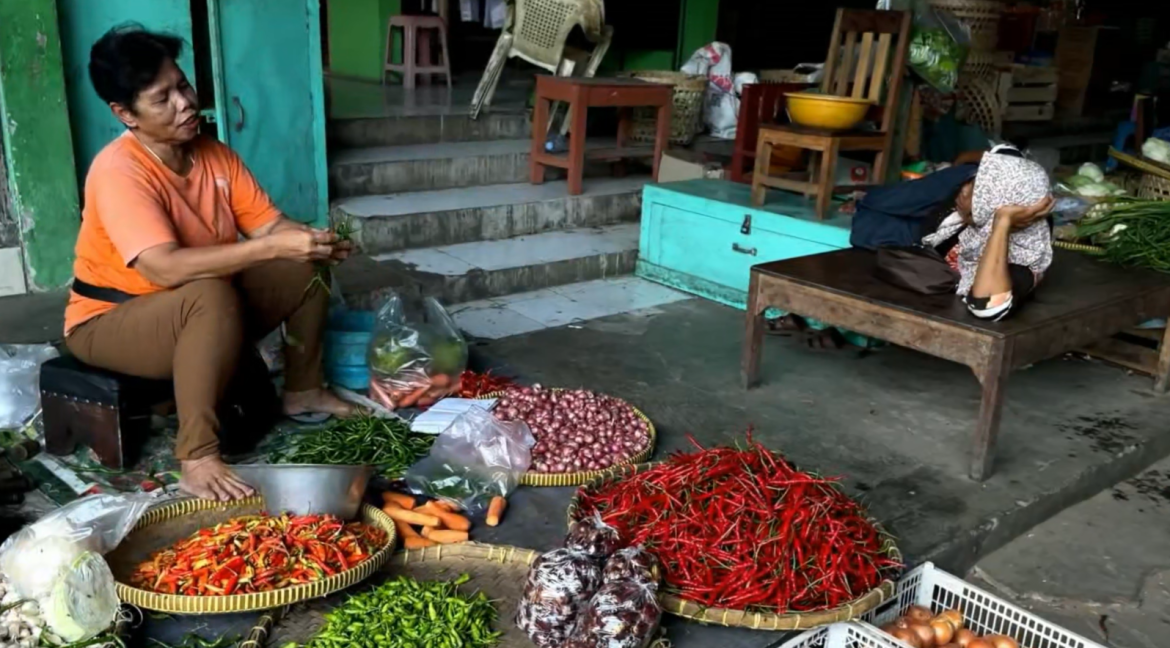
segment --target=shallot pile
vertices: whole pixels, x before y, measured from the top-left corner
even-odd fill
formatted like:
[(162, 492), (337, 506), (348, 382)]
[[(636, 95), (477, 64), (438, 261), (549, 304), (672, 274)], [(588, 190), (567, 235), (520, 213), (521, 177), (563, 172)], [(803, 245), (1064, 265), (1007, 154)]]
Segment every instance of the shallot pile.
[(512, 387), (500, 397), (494, 411), (496, 416), (505, 421), (519, 420), (527, 424), (538, 441), (532, 451), (531, 471), (539, 473), (563, 473), (602, 469), (628, 461), (650, 445), (648, 423), (636, 414), (634, 408), (620, 399), (586, 390), (556, 390), (542, 388), (539, 384), (531, 387)]

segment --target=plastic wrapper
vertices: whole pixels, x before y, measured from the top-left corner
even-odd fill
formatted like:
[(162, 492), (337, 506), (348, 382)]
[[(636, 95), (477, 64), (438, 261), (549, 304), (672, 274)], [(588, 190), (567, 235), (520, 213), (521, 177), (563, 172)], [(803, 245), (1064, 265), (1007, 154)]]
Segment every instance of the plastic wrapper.
[(640, 546), (623, 548), (611, 555), (606, 562), (602, 574), (603, 583), (610, 583), (620, 581), (636, 581), (648, 584), (656, 588), (658, 583), (658, 562), (655, 556)]
[(36, 415), (40, 408), (39, 372), (41, 363), (58, 356), (57, 351), (50, 345), (0, 345), (0, 429), (20, 429), (32, 418)]
[(638, 581), (617, 581), (604, 584), (581, 610), (572, 634), (573, 642), (569, 644), (578, 648), (645, 648), (653, 641), (663, 612), (657, 600), (656, 588), (647, 583)]
[(601, 582), (601, 569), (597, 562), (584, 553), (567, 548), (561, 548), (543, 554), (534, 561), (528, 575), (522, 599), (517, 610), (516, 624), (538, 648), (563, 648), (573, 630), (579, 612), (597, 590)]
[(416, 492), (455, 503), (471, 514), (484, 511), (493, 496), (506, 496), (514, 490), (531, 463), (531, 451), (536, 442), (526, 423), (519, 421), (501, 421), (484, 409), (471, 407), (438, 436), (428, 456), (410, 468), (405, 477), (408, 485)]
[(116, 547), (126, 536), (155, 499), (149, 494), (121, 495), (100, 494), (84, 497), (50, 513), (7, 539), (0, 548), (0, 568), (12, 587), (24, 599), (37, 601), (54, 633), (70, 641), (80, 641), (97, 635), (112, 623), (119, 606), (112, 575), (102, 556)]
[(454, 322), (440, 303), (433, 298), (425, 298), (420, 316), (410, 317), (400, 296), (392, 293), (377, 311), (374, 329), (367, 357), (371, 375), (370, 398), (390, 408), (428, 406), (457, 389), (459, 376), (467, 366), (467, 345)]
[(615, 528), (603, 522), (599, 515), (594, 515), (572, 523), (569, 528), (565, 541), (565, 547), (584, 553), (595, 560), (601, 561), (606, 559), (617, 550), (620, 542), (619, 534)]
[(932, 7), (928, 7), (916, 14), (909, 49), (909, 66), (933, 88), (944, 93), (950, 93), (956, 90), (960, 73), (970, 48), (970, 29), (949, 12)]

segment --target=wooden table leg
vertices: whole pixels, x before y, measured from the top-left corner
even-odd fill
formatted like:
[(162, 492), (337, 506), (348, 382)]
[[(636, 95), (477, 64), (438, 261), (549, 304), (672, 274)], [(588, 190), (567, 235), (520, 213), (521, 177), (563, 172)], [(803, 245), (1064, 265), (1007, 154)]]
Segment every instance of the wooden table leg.
[(820, 179), (813, 179), (818, 185), (816, 205), (816, 211), (818, 218), (823, 219), (827, 217), (836, 184), (836, 179), (839, 143), (837, 139), (832, 139), (830, 144), (822, 154), (820, 160)]
[(568, 195), (580, 195), (583, 190), (582, 183), (585, 160), (585, 148), (587, 121), (587, 108), (580, 87), (575, 87), (574, 93), (569, 112), (570, 124), (570, 133), (568, 157)]
[(753, 168), (751, 198), (752, 206), (762, 206), (766, 198), (766, 188), (763, 184), (764, 178), (768, 177), (773, 148), (773, 144), (761, 137), (758, 142), (756, 155)]
[(976, 374), (982, 386), (982, 397), (974, 442), (971, 452), (969, 475), (975, 481), (985, 481), (993, 472), (997, 439), (1001, 417), (1005, 385), (1010, 371), (1010, 357), (1002, 341), (994, 344), (981, 374)]
[(532, 121), (532, 129), (530, 153), (530, 182), (535, 185), (544, 183), (545, 170), (544, 165), (538, 161), (538, 155), (544, 152), (545, 137), (548, 129), (549, 111), (550, 102), (538, 93), (536, 97)]
[(764, 313), (768, 305), (760, 303), (759, 292), (759, 285), (760, 275), (752, 270), (748, 292), (748, 300), (745, 318), (745, 334), (742, 351), (741, 362), (741, 379), (745, 389), (750, 389), (759, 384), (759, 368), (766, 325), (764, 321)]
[(1166, 329), (1159, 347), (1159, 357), (1156, 369), (1154, 390), (1160, 393), (1166, 393), (1170, 388), (1170, 325)]
[(657, 181), (661, 159), (668, 145), (671, 131), (671, 103), (667, 102), (658, 108), (657, 113), (655, 148), (653, 162), (653, 179)]

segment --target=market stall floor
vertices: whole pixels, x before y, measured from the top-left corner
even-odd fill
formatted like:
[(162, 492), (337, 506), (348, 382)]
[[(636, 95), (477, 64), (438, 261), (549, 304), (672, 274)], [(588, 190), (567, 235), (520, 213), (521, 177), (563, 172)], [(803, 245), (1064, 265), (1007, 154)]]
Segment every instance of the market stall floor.
[[(979, 387), (970, 372), (953, 364), (892, 346), (869, 352), (811, 350), (798, 338), (770, 338), (766, 344), (762, 387), (746, 393), (740, 386), (738, 361), (742, 339), (742, 312), (698, 299), (661, 306), (653, 311), (602, 318), (575, 327), (544, 330), (476, 345), (475, 357), (529, 380), (555, 386), (594, 388), (629, 400), (653, 419), (660, 433), (656, 458), (686, 446), (688, 433), (704, 444), (732, 443), (751, 425), (756, 438), (806, 468), (846, 478), (845, 482), (895, 534), (910, 562), (930, 560), (959, 575), (981, 558), (1062, 510), (1132, 476), (1170, 452), (1170, 436), (1164, 434), (1170, 399), (1153, 395), (1151, 380), (1102, 364), (1069, 357), (1041, 363), (1013, 375), (1002, 423), (997, 473), (982, 485), (966, 478), (966, 454), (979, 402)], [(514, 495), (505, 525), (476, 532), (475, 539), (547, 549), (559, 544), (565, 529), (564, 511), (574, 490), (523, 488)], [(676, 620), (669, 623), (676, 646), (764, 647), (779, 638), (765, 633), (707, 628)]]

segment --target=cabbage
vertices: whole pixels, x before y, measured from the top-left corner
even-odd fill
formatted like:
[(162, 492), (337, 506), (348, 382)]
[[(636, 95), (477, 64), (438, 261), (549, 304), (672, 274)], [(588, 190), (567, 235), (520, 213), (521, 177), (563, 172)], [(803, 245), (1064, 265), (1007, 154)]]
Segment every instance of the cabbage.
[[(56, 528), (36, 528), (37, 533), (24, 534), (3, 556), (0, 566), (14, 589), (25, 599), (39, 599), (49, 595), (58, 580), (60, 574), (86, 551), (80, 544), (64, 534), (58, 535)], [(52, 520), (61, 524), (64, 520)]]
[(1160, 139), (1150, 138), (1145, 141), (1142, 146), (1142, 154), (1146, 157), (1158, 162), (1165, 164), (1170, 164), (1170, 143)]
[(85, 552), (75, 560), (57, 581), (50, 596), (41, 603), (45, 620), (51, 630), (67, 642), (77, 642), (92, 638), (107, 629), (114, 621), (119, 608), (119, 600), (116, 593), (114, 577), (104, 559), (96, 553)]
[(1096, 181), (1083, 175), (1074, 175), (1064, 180), (1064, 183), (1075, 190), (1087, 185), (1092, 184)]
[(1086, 197), (1104, 197), (1113, 195), (1113, 189), (1101, 182), (1093, 182), (1077, 188), (1077, 194)]
[(1104, 173), (1100, 167), (1093, 163), (1087, 162), (1082, 165), (1078, 170), (1078, 175), (1084, 176), (1096, 182), (1100, 182), (1104, 181)]

